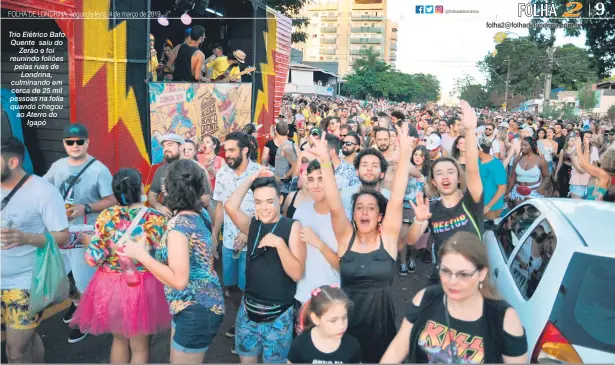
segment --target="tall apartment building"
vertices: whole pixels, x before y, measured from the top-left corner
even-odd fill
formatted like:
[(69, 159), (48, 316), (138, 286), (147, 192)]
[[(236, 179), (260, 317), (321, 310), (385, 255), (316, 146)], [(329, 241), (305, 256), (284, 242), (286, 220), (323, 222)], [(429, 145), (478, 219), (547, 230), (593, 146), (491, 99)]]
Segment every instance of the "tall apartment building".
[(302, 29), (309, 35), (305, 43), (294, 45), (294, 47), (303, 51), (304, 60), (315, 62), (321, 61), (338, 62), (339, 68), (339, 73), (342, 77), (351, 71), (352, 64), (359, 57), (361, 48), (372, 47), (380, 56), (381, 60), (385, 61), (395, 68), (397, 45), (398, 24), (391, 20), (387, 19), (387, 0), (314, 0), (302, 10), (301, 15), (310, 19), (310, 25)]

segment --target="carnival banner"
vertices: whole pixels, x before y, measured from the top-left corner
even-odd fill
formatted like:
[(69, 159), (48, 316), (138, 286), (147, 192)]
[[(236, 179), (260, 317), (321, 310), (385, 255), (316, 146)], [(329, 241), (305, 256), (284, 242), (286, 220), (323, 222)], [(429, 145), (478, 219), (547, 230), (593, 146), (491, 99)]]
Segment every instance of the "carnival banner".
[(150, 120), (152, 164), (157, 164), (163, 161), (163, 153), (159, 138), (168, 133), (173, 133), (200, 143), (205, 136), (212, 135), (223, 141), (225, 135), (232, 131), (239, 130), (246, 124), (251, 122), (251, 103), (252, 83), (183, 83), (161, 82), (159, 83), (149, 83)]

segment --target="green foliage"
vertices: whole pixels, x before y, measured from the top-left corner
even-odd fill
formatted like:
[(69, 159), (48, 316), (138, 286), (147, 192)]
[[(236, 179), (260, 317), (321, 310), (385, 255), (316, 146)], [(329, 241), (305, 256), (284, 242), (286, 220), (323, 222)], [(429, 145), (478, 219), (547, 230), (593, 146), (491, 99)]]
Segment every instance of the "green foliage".
[(311, 2), (308, 0), (267, 0), (266, 5), (280, 12), (284, 15), (292, 19), (292, 25), (296, 30), (291, 34), (291, 43), (301, 43), (306, 41), (308, 34), (302, 30), (310, 24), (309, 18), (298, 17), (302, 8)]
[[(613, 40), (615, 36), (615, 22), (607, 18), (613, 16), (613, 9), (615, 9), (615, 0), (602, 0), (598, 1), (588, 0), (577, 0), (582, 4), (581, 15), (579, 18), (565, 18), (560, 16), (568, 9), (566, 5), (570, 0), (548, 0), (548, 2), (557, 6), (558, 18), (533, 18), (532, 23), (556, 23), (575, 24), (579, 27), (569, 26), (564, 29), (567, 36), (576, 36), (580, 35), (582, 29), (585, 33), (586, 39), (586, 45), (595, 60), (596, 68), (599, 78), (608, 77), (611, 69), (615, 68), (615, 53), (613, 50)], [(530, 38), (535, 41), (551, 44), (555, 41), (554, 28), (546, 28), (534, 27), (530, 29)], [(598, 3), (603, 5), (604, 13), (599, 15)], [(533, 1), (537, 3), (545, 2), (547, 1)]]
[(358, 58), (352, 66), (353, 72), (346, 76), (343, 86), (343, 92), (362, 99), (366, 99), (369, 96), (377, 98), (382, 97), (395, 101), (421, 102), (434, 101), (438, 99), (440, 92), (440, 84), (436, 77), (430, 74), (406, 74), (392, 69), (390, 65), (383, 61), (379, 60), (379, 54), (371, 48), (366, 48), (361, 51), (362, 57)]
[(592, 88), (592, 83), (588, 83), (583, 85), (582, 85), (577, 93), (577, 99), (579, 103), (579, 108), (585, 110), (590, 110), (594, 108), (596, 104), (596, 92)]
[(609, 107), (607, 111), (607, 115), (610, 120), (615, 120), (615, 105), (613, 105)]
[(598, 78), (598, 74), (595, 62), (584, 49), (575, 46), (571, 44), (567, 44), (561, 47), (557, 47), (554, 52), (554, 58), (552, 84), (552, 88), (556, 88), (563, 87), (567, 90), (578, 90), (581, 85), (588, 82), (595, 82)]
[(544, 118), (555, 119), (555, 118), (559, 119), (561, 118), (567, 120), (576, 120), (577, 116), (575, 114), (575, 106), (573, 105), (557, 103), (550, 104), (543, 105), (543, 109), (541, 113), (540, 111), (540, 116)]
[(520, 38), (508, 38), (496, 46), (496, 54), (489, 54), (481, 61), (478, 64), (479, 69), (487, 75), (487, 89), (490, 91), (496, 91), (503, 95), (505, 88), (505, 81), (509, 59), (510, 65), (510, 75), (509, 90), (514, 90), (515, 94), (530, 98), (540, 84), (540, 80), (544, 73), (547, 60), (547, 55), (545, 49), (538, 44), (532, 42), (526, 37)]
[(480, 108), (491, 107), (493, 106), (489, 99), (489, 92), (484, 86), (480, 84), (471, 76), (465, 73), (464, 76), (455, 80), (455, 84), (451, 93), (451, 96), (457, 94), (460, 99), (468, 101), (473, 107)]

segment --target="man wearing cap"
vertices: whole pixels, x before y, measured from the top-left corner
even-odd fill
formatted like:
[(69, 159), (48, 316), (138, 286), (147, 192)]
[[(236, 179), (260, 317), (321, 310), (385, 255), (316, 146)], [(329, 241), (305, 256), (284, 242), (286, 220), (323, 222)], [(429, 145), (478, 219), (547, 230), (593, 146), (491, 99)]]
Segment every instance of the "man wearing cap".
[(442, 144), (442, 140), (437, 133), (431, 133), (427, 138), (425, 145), (429, 152), (429, 160), (434, 161), (441, 157), (447, 157), (448, 155), (447, 151), (443, 149)]
[(202, 75), (202, 68), (205, 56), (199, 48), (199, 45), (205, 40), (205, 30), (201, 25), (197, 25), (191, 28), (190, 38), (188, 42), (181, 44), (176, 57), (168, 62), (174, 61), (173, 81), (183, 81), (192, 82), (205, 81), (205, 79)]
[(180, 153), (181, 147), (185, 142), (184, 138), (176, 134), (167, 134), (162, 136), (159, 141), (163, 147), (164, 163), (158, 167), (152, 181), (148, 195), (148, 201), (151, 206), (162, 213), (169, 218), (172, 216), (171, 211), (163, 204), (166, 191), (164, 187), (164, 181), (166, 177), (169, 164), (180, 159)]
[[(68, 124), (63, 131), (63, 145), (68, 156), (53, 163), (49, 170), (43, 177), (59, 190), (68, 208), (66, 212), (69, 222), (69, 229), (72, 233), (68, 245), (61, 247), (68, 273), (71, 270), (78, 291), (83, 294), (96, 269), (91, 267), (85, 262), (85, 249), (79, 233), (84, 231), (84, 225), (93, 226), (99, 212), (116, 204), (112, 188), (112, 176), (109, 170), (104, 164), (88, 154), (89, 142), (89, 136), (87, 128), (81, 124)], [(88, 335), (74, 328), (69, 334), (68, 343), (78, 343)], [(69, 324), (79, 302), (75, 298), (71, 307), (64, 317), (64, 322)]]
[(240, 72), (239, 65), (245, 63), (246, 54), (240, 50), (234, 50), (231, 55), (218, 57), (209, 64), (207, 66), (208, 68), (212, 66), (213, 70), (211, 80), (214, 81), (218, 80), (221, 78), (225, 78), (229, 77), (232, 82), (237, 82), (241, 81), (239, 76), (238, 76)]

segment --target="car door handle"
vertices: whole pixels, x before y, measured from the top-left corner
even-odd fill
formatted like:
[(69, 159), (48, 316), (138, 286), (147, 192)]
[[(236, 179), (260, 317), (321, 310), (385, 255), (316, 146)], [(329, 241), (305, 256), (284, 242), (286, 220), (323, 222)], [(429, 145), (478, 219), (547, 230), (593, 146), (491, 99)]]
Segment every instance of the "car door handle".
[(495, 268), (494, 271), (494, 276), (497, 278), (499, 274), (499, 268)]

